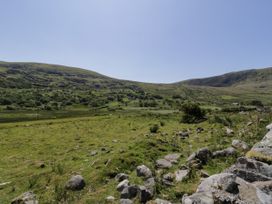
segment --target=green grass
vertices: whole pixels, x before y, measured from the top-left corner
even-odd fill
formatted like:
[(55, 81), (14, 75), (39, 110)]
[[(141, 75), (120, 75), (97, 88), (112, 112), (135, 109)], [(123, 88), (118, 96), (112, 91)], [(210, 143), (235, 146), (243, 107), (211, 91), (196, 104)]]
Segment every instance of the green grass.
[[(122, 172), (129, 173), (131, 183), (139, 184), (143, 181), (135, 176), (135, 166), (142, 164), (148, 165), (154, 172), (154, 161), (168, 153), (179, 152), (183, 155), (179, 163), (168, 171), (173, 172), (181, 165), (185, 163), (186, 158), (194, 151), (202, 147), (206, 146), (213, 150), (221, 149), (227, 147), (231, 144), (232, 137), (225, 136), (222, 124), (216, 123), (211, 124), (207, 121), (200, 124), (179, 124), (180, 114), (165, 114), (142, 112), (131, 112), (129, 113), (117, 113), (100, 116), (74, 118), (0, 124), (0, 152), (1, 156), (0, 165), (0, 183), (9, 182), (12, 183), (0, 190), (0, 203), (8, 203), (15, 197), (26, 191), (33, 190), (37, 195), (40, 203), (103, 203), (106, 196), (112, 195), (118, 198), (119, 194), (115, 189), (117, 184), (113, 178), (115, 174)], [(158, 184), (157, 196), (176, 201), (185, 193), (193, 193), (200, 180), (198, 171), (192, 179), (177, 184), (171, 188)], [(75, 173), (83, 174), (87, 184), (83, 191), (77, 192), (71, 192), (64, 189), (65, 182)], [(235, 158), (230, 158), (226, 163), (224, 158), (215, 161), (211, 161), (204, 168), (210, 173), (217, 173), (231, 165)], [(250, 139), (253, 143), (261, 137), (261, 124), (257, 126), (248, 127), (245, 134), (235, 134), (234, 138)], [(235, 123), (234, 128), (236, 132), (242, 128), (248, 119), (248, 116), (236, 114), (229, 116)], [(191, 129), (190, 139), (182, 140), (174, 136), (175, 132), (184, 129)], [(149, 129), (152, 124), (161, 124), (162, 120), (164, 125), (160, 127), (159, 133), (150, 135)], [(197, 134), (195, 129), (200, 126), (205, 129), (203, 133)], [(98, 151), (98, 155), (92, 156), (88, 155), (94, 150)], [(253, 121), (257, 118), (257, 113), (252, 113), (251, 117)], [(38, 168), (41, 162), (45, 163), (45, 168)], [(101, 150), (106, 147), (106, 151)], [(250, 132), (255, 134), (247, 134)]]

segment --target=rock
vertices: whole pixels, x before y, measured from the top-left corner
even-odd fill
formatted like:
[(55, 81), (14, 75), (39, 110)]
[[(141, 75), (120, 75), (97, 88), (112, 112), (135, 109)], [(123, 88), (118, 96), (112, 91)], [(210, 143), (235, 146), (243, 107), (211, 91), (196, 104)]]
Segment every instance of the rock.
[(172, 186), (175, 179), (175, 175), (171, 173), (166, 173), (168, 174), (163, 175), (162, 182), (163, 184), (168, 186)]
[(189, 132), (185, 131), (178, 131), (180, 132), (176, 133), (176, 136), (178, 136), (182, 139), (185, 139), (189, 137)]
[(272, 196), (272, 180), (268, 181), (262, 181), (254, 182), (253, 185), (262, 191), (271, 196)]
[(229, 135), (229, 136), (234, 134), (234, 131), (231, 129), (227, 127), (225, 127), (226, 131), (226, 134)]
[(214, 204), (214, 201), (213, 196), (211, 192), (203, 192), (201, 193), (194, 193), (193, 195), (189, 196), (183, 196), (182, 200), (182, 204)]
[(169, 154), (164, 157), (164, 159), (165, 159), (170, 162), (173, 163), (178, 163), (179, 157), (180, 159), (181, 154), (175, 153), (173, 154)]
[(3, 182), (5, 183), (0, 183), (0, 190), (4, 188), (8, 185), (12, 183), (10, 182)]
[(115, 197), (111, 196), (107, 196), (109, 197), (106, 197), (106, 202), (109, 203), (113, 203), (115, 201)]
[(189, 162), (190, 162), (196, 159), (196, 152), (193, 153), (188, 157), (186, 161)]
[(144, 186), (139, 186), (139, 190), (140, 200), (141, 203), (145, 203), (150, 200), (152, 199), (153, 195), (153, 191), (150, 190)]
[(201, 161), (202, 164), (206, 164), (208, 160), (212, 157), (212, 152), (207, 148), (206, 147), (199, 149), (195, 154), (195, 158)]
[(120, 204), (133, 204), (133, 201), (129, 199), (120, 199)]
[(117, 143), (119, 141), (115, 139), (111, 141), (114, 143)]
[(268, 131), (272, 130), (272, 123), (268, 125), (267, 124), (266, 128)]
[(172, 167), (172, 163), (165, 159), (158, 159), (156, 162), (156, 167), (160, 169), (167, 169)]
[(150, 169), (144, 165), (140, 165), (142, 166), (138, 166), (136, 169), (137, 176), (141, 177), (148, 178), (152, 177), (152, 173)]
[(117, 188), (116, 186), (117, 191), (122, 192), (124, 188), (125, 188), (129, 186), (129, 181), (126, 179), (122, 181), (117, 185)]
[(250, 182), (259, 181), (265, 181), (272, 180), (272, 165), (268, 165), (268, 164), (251, 159), (244, 157), (239, 157), (236, 162), (233, 166), (226, 170), (226, 172), (231, 173), (232, 173), (245, 180), (246, 181)]
[[(258, 189), (253, 184), (249, 183), (233, 174), (226, 173), (222, 173), (211, 176), (203, 181), (201, 183), (198, 187), (196, 192), (193, 196), (189, 196), (189, 200), (193, 198), (203, 202), (205, 202), (201, 200), (209, 197), (209, 202), (213, 201), (215, 203), (254, 203), (267, 204), (272, 202), (272, 197)], [(200, 201), (195, 203), (201, 203)], [(203, 194), (205, 197), (203, 198)]]
[(171, 202), (157, 198), (154, 202), (156, 204), (173, 204)]
[(208, 178), (210, 176), (206, 171), (202, 170), (200, 172), (201, 177), (204, 178)]
[(205, 130), (201, 127), (198, 127), (196, 130), (197, 133), (200, 133)]
[(153, 190), (156, 184), (155, 179), (154, 178), (150, 178), (148, 179), (144, 182), (144, 186), (148, 188), (148, 189), (152, 189)]
[(66, 183), (66, 189), (68, 189), (74, 191), (81, 190), (85, 187), (85, 183), (84, 178), (80, 175), (74, 175), (76, 176), (72, 176), (70, 180)]
[(184, 169), (186, 170), (177, 170), (175, 173), (175, 179), (177, 182), (181, 182), (182, 181), (188, 177), (190, 172), (188, 169)]
[(249, 150), (249, 145), (248, 147), (247, 143), (244, 142), (239, 140), (233, 140), (232, 143), (232, 147), (233, 147), (239, 150), (245, 151)]
[(247, 154), (247, 157), (253, 158), (257, 160), (269, 163), (272, 163), (272, 130), (270, 130), (264, 137), (261, 141), (255, 144), (252, 148)]
[(231, 156), (236, 154), (236, 150), (232, 147), (230, 147), (226, 149), (213, 152), (213, 157), (222, 157)]
[(38, 204), (38, 200), (36, 199), (36, 195), (32, 192), (26, 192), (24, 193), (11, 201), (11, 204)]
[(124, 180), (129, 178), (130, 177), (126, 174), (124, 173), (120, 173), (115, 176), (116, 181), (120, 182)]
[(138, 193), (139, 188), (137, 187), (139, 186), (134, 185), (132, 186), (128, 186), (123, 189), (120, 196), (122, 200), (123, 199), (131, 199), (136, 197)]
[(91, 151), (90, 154), (90, 156), (94, 156), (98, 154), (98, 152), (96, 151)]

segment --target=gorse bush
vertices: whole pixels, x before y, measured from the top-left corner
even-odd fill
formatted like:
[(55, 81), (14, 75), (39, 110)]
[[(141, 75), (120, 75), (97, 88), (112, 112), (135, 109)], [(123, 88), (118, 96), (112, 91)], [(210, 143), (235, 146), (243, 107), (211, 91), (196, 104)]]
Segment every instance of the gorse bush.
[(181, 122), (186, 123), (195, 123), (200, 122), (204, 119), (205, 115), (205, 111), (202, 109), (201, 109), (199, 105), (195, 103), (185, 102), (187, 103), (182, 104), (181, 109), (183, 112), (184, 113), (181, 119)]

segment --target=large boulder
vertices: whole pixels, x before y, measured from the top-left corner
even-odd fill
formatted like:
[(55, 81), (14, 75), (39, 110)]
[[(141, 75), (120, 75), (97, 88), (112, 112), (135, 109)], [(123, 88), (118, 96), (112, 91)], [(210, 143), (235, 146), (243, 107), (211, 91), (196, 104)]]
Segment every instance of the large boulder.
[(150, 169), (144, 165), (140, 165), (142, 166), (138, 166), (136, 169), (137, 176), (141, 177), (148, 178), (152, 177), (152, 173)]
[(268, 181), (258, 181), (253, 183), (253, 185), (259, 189), (267, 194), (270, 194), (268, 195), (272, 196), (272, 180)]
[(32, 192), (26, 192), (24, 193), (11, 201), (11, 204), (38, 204), (38, 200), (36, 199), (36, 195)]
[(232, 147), (236, 148), (236, 149), (244, 151), (248, 151), (249, 149), (249, 147), (247, 143), (243, 141), (239, 140), (233, 140), (232, 143)]
[(259, 189), (252, 184), (247, 182), (233, 174), (227, 173), (220, 173), (222, 174), (217, 174), (205, 179), (198, 187), (196, 193), (184, 199), (186, 204), (191, 202), (192, 203), (200, 203), (198, 204), (207, 203), (211, 204), (214, 203), (250, 203), (267, 204), (272, 203), (272, 197)]
[(238, 158), (236, 163), (231, 167), (224, 172), (232, 173), (245, 180), (249, 182), (260, 181), (265, 181), (272, 180), (272, 165), (269, 165), (265, 163), (251, 159), (245, 157), (242, 157)]
[(68, 182), (67, 181), (65, 188), (74, 191), (82, 190), (85, 186), (85, 183), (84, 178), (80, 175), (74, 175), (76, 176), (72, 176)]
[(255, 144), (252, 148), (247, 154), (247, 157), (256, 159), (257, 160), (262, 161), (268, 163), (272, 163), (272, 130), (270, 130), (261, 141)]
[(232, 147), (228, 147), (230, 148), (225, 148), (227, 149), (219, 150), (212, 153), (213, 157), (222, 157), (231, 156), (236, 154), (236, 150)]

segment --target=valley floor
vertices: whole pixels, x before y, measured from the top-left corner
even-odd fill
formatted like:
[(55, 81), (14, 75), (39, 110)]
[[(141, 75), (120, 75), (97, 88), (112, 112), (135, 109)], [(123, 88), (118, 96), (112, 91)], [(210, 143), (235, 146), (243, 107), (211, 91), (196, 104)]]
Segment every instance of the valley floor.
[[(135, 168), (143, 163), (155, 172), (155, 161), (160, 158), (170, 153), (178, 153), (182, 155), (179, 163), (164, 172), (173, 172), (186, 162), (187, 157), (193, 152), (202, 147), (208, 147), (211, 151), (223, 149), (230, 146), (233, 139), (240, 139), (245, 141), (251, 146), (263, 137), (266, 123), (261, 121), (271, 121), (272, 117), (268, 114), (255, 112), (248, 112), (244, 114), (233, 114), (211, 113), (208, 120), (199, 124), (186, 124), (180, 123), (180, 114), (173, 112), (159, 113), (130, 111), (125, 114), (116, 113), (85, 117), (23, 122), (4, 123), (0, 124), (0, 183), (11, 182), (0, 188), (0, 203), (10, 203), (12, 199), (27, 191), (33, 191), (38, 197), (39, 203), (104, 203), (107, 196), (113, 196), (118, 199), (120, 195), (116, 190), (117, 183), (113, 177), (118, 173), (127, 173), (130, 177), (130, 183), (141, 184), (142, 180), (136, 176)], [(196, 171), (186, 180), (169, 187), (157, 181), (156, 190), (156, 197), (178, 202), (185, 193), (193, 193), (200, 181), (200, 172)], [(237, 156), (242, 155), (241, 151), (238, 155), (231, 157), (210, 160), (203, 168), (210, 174), (217, 173), (234, 163)], [(73, 174), (81, 174), (86, 182), (86, 186), (82, 191), (74, 192), (65, 190), (64, 185)], [(224, 120), (231, 121), (230, 127), (235, 131), (233, 136), (226, 135)], [(189, 131), (189, 138), (181, 139), (176, 133), (183, 130)], [(155, 124), (159, 125), (159, 133), (150, 133), (150, 127)], [(199, 133), (195, 130), (199, 127), (204, 128), (203, 132)], [(217, 116), (223, 120), (216, 120), (214, 116)], [(246, 126), (249, 121), (252, 125)]]

